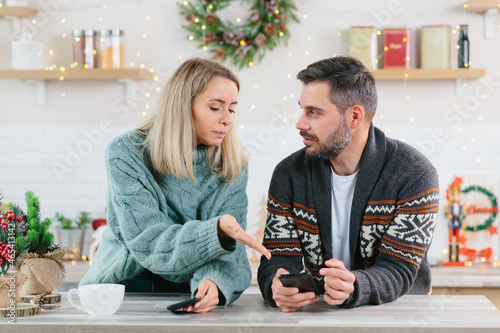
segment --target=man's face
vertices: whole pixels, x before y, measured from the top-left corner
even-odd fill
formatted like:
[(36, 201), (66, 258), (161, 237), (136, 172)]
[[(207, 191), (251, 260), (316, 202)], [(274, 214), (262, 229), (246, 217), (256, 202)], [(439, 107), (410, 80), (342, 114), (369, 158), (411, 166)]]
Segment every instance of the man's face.
[(306, 151), (309, 155), (330, 159), (336, 158), (352, 140), (352, 133), (346, 122), (345, 114), (340, 114), (337, 107), (329, 99), (329, 86), (327, 82), (313, 82), (303, 86), (300, 98), (299, 103), (303, 110), (302, 115), (296, 125), (296, 128), (300, 130), (300, 134), (303, 138), (303, 141), (307, 148)]

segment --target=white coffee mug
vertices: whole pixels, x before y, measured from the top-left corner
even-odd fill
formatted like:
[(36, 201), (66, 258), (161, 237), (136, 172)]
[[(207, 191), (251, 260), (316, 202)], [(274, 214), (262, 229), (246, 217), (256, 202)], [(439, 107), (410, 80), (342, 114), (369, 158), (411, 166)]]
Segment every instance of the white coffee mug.
[[(71, 289), (68, 293), (68, 301), (72, 306), (93, 316), (100, 316), (113, 315), (119, 308), (124, 298), (125, 286), (121, 284), (91, 284), (87, 285), (79, 286), (78, 289)], [(77, 304), (73, 299), (74, 294), (78, 295), (82, 305)]]

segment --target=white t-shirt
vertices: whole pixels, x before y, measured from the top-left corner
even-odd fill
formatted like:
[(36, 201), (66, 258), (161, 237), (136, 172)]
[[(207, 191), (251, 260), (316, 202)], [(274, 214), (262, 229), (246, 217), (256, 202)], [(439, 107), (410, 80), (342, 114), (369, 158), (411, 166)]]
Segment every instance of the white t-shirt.
[(348, 176), (339, 176), (332, 170), (332, 252), (333, 258), (343, 261), (346, 268), (350, 271), (351, 261), (351, 257), (349, 245), (349, 238), (350, 216), (356, 180), (358, 172)]

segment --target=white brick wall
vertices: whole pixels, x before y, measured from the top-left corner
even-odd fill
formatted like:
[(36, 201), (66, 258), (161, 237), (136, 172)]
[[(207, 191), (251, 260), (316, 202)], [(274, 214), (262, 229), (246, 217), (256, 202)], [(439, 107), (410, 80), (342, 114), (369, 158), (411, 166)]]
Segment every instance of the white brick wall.
[[(289, 24), (292, 35), (288, 46), (279, 46), (252, 68), (236, 71), (241, 83), (237, 120), (246, 127), (240, 131), (242, 139), (255, 156), (251, 163), (249, 188), (249, 231), (255, 230), (262, 198), (266, 194), (272, 171), (279, 161), (303, 145), (294, 127), (301, 84), (294, 78), (297, 72), (313, 62), (337, 54), (345, 54), (349, 41), (349, 27), (353, 25), (374, 24), (380, 29), (390, 25), (407, 25), (413, 29), (412, 62), (418, 64), (419, 54), (418, 32), (423, 24), (469, 24), (469, 38), (472, 44), (471, 57), (474, 68), (485, 68), (490, 85), (481, 80), (468, 80), (461, 96), (455, 96), (453, 80), (377, 81), (379, 105), (375, 122), (392, 137), (401, 139), (427, 152), (434, 145), (429, 157), (439, 171), (443, 191), (456, 174), (498, 174), (500, 162), (499, 130), (500, 122), (499, 104), (500, 68), (498, 58), (499, 32), (490, 40), (484, 40), (482, 15), (466, 12), (453, 0), (400, 1), (397, 13), (389, 11), (391, 2), (364, 1), (363, 7), (350, 1), (297, 0), (298, 17), (309, 16), (299, 24)], [(57, 7), (51, 20), (39, 20), (34, 26), (36, 31), (35, 40), (42, 42), (46, 50), (54, 49), (54, 56), (46, 55), (45, 64), (69, 67), (71, 56), (68, 38), (62, 38), (63, 33), (69, 34), (72, 27), (106, 28), (119, 26), (125, 30), (126, 63), (145, 64), (146, 68), (154, 67), (160, 82), (138, 82), (138, 86), (152, 95), (137, 98), (133, 107), (124, 106), (123, 86), (115, 81), (68, 81), (47, 83), (47, 107), (40, 107), (35, 104), (35, 88), (20, 80), (0, 80), (0, 142), (2, 161), (0, 165), (0, 188), (8, 199), (22, 204), (24, 191), (31, 189), (42, 198), (44, 216), (52, 216), (58, 210), (73, 218), (81, 210), (88, 210), (96, 217), (104, 216), (106, 181), (103, 160), (104, 148), (111, 138), (140, 123), (144, 112), (151, 113), (158, 98), (155, 87), (163, 87), (168, 77), (184, 60), (196, 56), (207, 57), (206, 53), (196, 47), (179, 28), (186, 21), (178, 13), (176, 1), (151, 0), (147, 1), (122, 1), (118, 7), (109, 8), (103, 22), (96, 21), (102, 14), (103, 0), (87, 0), (83, 15), (79, 4), (72, 1)], [(0, 19), (0, 66), (7, 69), (11, 61), (10, 42), (11, 21)], [(445, 221), (441, 215), (430, 256), (439, 259), (447, 241)], [(440, 143), (432, 135), (435, 130), (440, 130), (447, 139)], [(54, 162), (70, 166), (57, 174), (53, 167)], [(67, 152), (79, 150), (84, 153), (80, 161)], [(281, 127), (282, 114), (291, 112), (285, 127)], [(456, 49), (452, 48), (451, 67), (456, 68)], [(32, 6), (44, 13), (41, 2), (32, 1)], [(114, 127), (99, 126), (104, 119), (109, 119)], [(457, 41), (457, 33), (452, 33), (452, 44)], [(151, 21), (144, 22), (145, 15), (151, 15)], [(125, 18), (121, 12), (133, 13)], [(90, 139), (83, 133), (93, 133)]]

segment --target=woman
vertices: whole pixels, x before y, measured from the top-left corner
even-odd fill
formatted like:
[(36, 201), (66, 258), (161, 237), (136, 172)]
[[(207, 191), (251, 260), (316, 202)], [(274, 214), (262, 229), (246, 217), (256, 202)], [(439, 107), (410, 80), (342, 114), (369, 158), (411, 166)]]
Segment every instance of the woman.
[(91, 267), (80, 284), (101, 283), (124, 283), (128, 292), (190, 292), (202, 300), (186, 310), (201, 313), (209, 311), (216, 306), (226, 306), (237, 299), (250, 284), (251, 272), (243, 243), (271, 258), (269, 251), (245, 232), (247, 205), (246, 189), (248, 160), (238, 138), (236, 129), (233, 124), (240, 83), (232, 72), (218, 63), (196, 58), (184, 62), (169, 80), (163, 92), (156, 114), (140, 127), (113, 140), (106, 150), (106, 163), (108, 178), (108, 226)]

